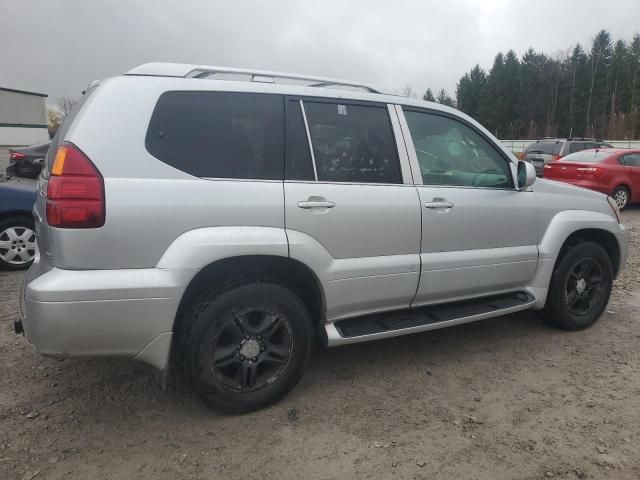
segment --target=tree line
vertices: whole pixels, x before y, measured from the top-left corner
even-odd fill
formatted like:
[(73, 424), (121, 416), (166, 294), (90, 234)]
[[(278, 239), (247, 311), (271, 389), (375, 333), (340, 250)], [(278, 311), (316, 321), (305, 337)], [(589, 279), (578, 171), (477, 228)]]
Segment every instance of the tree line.
[(458, 81), (454, 101), (443, 88), (435, 94), (428, 88), (423, 99), (455, 107), (475, 118), (500, 138), (539, 138), (543, 136), (579, 136), (615, 139), (640, 139), (640, 34), (636, 34), (629, 42), (621, 38), (614, 43), (609, 31), (601, 30), (594, 38), (588, 50), (578, 44), (561, 53), (552, 56), (529, 49), (520, 59), (513, 50), (496, 55), (491, 69), (487, 72), (477, 64)]

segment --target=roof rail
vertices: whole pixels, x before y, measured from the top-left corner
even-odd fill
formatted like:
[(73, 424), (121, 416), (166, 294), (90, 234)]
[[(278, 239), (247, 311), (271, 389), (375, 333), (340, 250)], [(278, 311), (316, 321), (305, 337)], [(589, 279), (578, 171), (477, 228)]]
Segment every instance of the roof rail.
[(324, 77), (269, 71), (226, 67), (171, 63), (147, 63), (134, 68), (126, 73), (126, 75), (155, 76), (162, 76), (192, 78), (210, 78), (217, 74), (234, 74), (250, 76), (251, 82), (274, 83), (279, 79), (311, 82), (306, 86), (319, 87), (335, 87), (333, 86), (360, 88), (371, 93), (391, 93), (367, 83), (347, 80), (342, 80)]

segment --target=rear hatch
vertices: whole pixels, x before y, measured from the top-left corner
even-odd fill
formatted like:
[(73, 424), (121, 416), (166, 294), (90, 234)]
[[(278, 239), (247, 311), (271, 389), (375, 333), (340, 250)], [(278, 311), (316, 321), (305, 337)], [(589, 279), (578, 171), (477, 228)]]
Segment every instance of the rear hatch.
[(544, 165), (545, 165), (559, 157), (563, 142), (558, 141), (545, 142), (541, 141), (532, 144), (527, 147), (524, 153), (523, 160), (531, 163), (535, 168), (537, 173), (542, 174)]

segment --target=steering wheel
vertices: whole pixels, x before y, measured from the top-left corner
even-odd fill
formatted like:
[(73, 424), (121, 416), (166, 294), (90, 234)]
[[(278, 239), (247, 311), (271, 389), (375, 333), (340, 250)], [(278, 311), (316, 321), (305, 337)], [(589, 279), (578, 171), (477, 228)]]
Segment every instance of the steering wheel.
[(449, 171), (450, 167), (448, 163), (441, 158), (429, 152), (421, 150), (416, 148), (416, 152), (426, 155), (434, 159), (438, 165), (442, 170), (438, 172), (431, 171), (426, 173), (445, 173)]

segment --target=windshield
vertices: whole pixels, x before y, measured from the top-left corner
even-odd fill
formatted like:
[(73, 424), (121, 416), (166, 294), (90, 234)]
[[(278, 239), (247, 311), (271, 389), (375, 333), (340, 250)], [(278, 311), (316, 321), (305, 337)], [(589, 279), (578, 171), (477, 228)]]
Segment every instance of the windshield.
[(611, 156), (613, 153), (601, 150), (585, 150), (583, 151), (574, 153), (560, 159), (560, 161), (573, 162), (600, 162)]
[(530, 145), (526, 148), (525, 153), (538, 153), (554, 155), (558, 155), (562, 147), (562, 143), (554, 141), (552, 142), (537, 142)]

